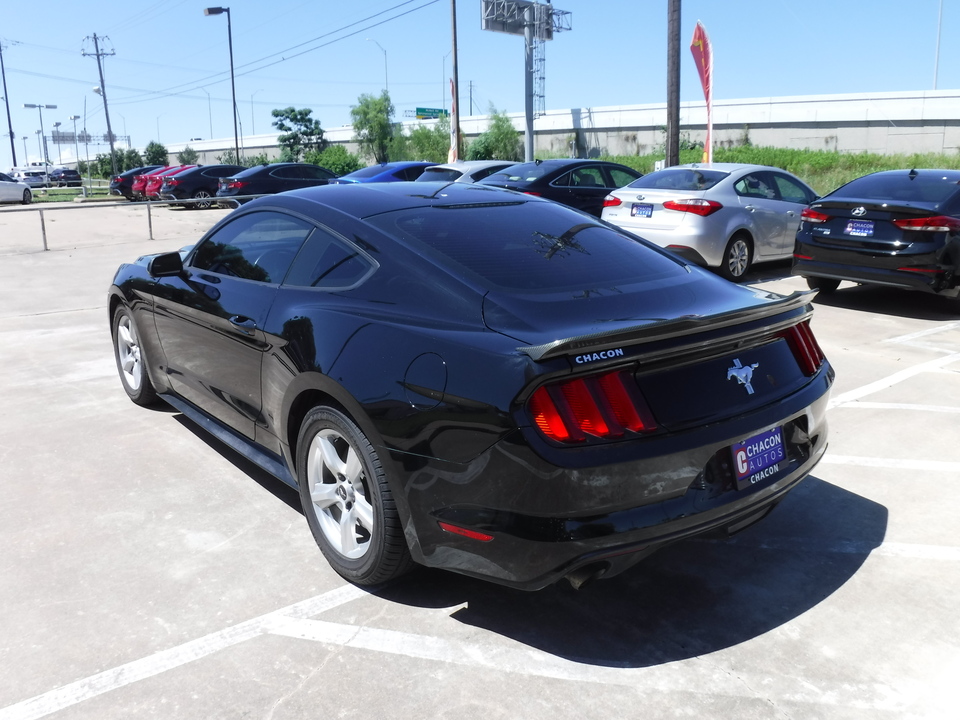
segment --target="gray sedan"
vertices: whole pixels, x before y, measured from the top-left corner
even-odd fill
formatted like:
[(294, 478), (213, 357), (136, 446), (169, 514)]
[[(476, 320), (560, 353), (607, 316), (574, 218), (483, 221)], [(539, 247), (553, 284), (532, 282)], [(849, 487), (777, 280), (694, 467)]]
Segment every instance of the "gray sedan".
[(816, 193), (800, 179), (782, 169), (766, 166), (728, 163), (677, 165), (645, 175), (632, 183), (609, 194), (603, 204), (602, 219), (636, 234), (697, 264), (718, 270), (720, 274), (734, 281), (740, 280), (754, 262), (791, 258), (802, 209), (818, 197)]

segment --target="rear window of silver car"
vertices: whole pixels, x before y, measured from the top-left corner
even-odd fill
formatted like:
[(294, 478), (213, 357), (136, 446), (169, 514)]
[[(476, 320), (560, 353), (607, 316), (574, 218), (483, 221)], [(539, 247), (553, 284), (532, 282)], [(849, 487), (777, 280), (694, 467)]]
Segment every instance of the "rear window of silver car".
[(729, 175), (729, 173), (715, 170), (688, 168), (668, 168), (645, 175), (631, 183), (628, 187), (635, 188), (694, 191), (703, 191), (711, 188)]

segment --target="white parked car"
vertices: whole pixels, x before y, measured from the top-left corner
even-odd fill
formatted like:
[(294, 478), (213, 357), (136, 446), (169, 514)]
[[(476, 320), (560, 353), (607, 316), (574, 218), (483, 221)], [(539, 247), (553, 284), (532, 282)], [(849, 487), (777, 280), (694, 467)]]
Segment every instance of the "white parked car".
[(427, 182), (432, 181), (473, 183), (492, 174), (517, 164), (511, 161), (495, 160), (476, 160), (442, 164), (429, 167), (417, 178), (416, 182)]
[(32, 188), (43, 188), (47, 186), (49, 181), (49, 177), (43, 169), (15, 169), (11, 171), (11, 175), (15, 180), (24, 184)]
[(29, 186), (4, 173), (0, 173), (0, 202), (17, 202), (25, 204), (29, 204), (32, 199), (32, 192)]
[(712, 268), (728, 279), (739, 281), (754, 262), (791, 258), (802, 209), (817, 198), (816, 192), (794, 175), (776, 167), (728, 163), (675, 165), (650, 173), (607, 195), (601, 215), (602, 219), (672, 251), (693, 263)]

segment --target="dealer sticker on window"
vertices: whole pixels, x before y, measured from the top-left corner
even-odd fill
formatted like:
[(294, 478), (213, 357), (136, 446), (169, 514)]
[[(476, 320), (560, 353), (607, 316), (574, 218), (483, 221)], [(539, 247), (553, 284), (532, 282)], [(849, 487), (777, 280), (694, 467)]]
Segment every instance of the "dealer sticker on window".
[(758, 434), (731, 446), (731, 450), (737, 487), (742, 490), (767, 478), (777, 473), (786, 459), (785, 450), (782, 438), (782, 431), (779, 426), (771, 430)]

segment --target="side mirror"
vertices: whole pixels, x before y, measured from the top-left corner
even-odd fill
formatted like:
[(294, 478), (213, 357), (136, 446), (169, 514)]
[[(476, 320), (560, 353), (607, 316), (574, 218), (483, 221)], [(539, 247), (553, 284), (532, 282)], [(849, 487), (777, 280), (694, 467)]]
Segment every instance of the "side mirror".
[(158, 255), (152, 258), (149, 262), (147, 268), (149, 274), (154, 278), (177, 276), (183, 273), (183, 263), (182, 258), (179, 252), (171, 252)]

